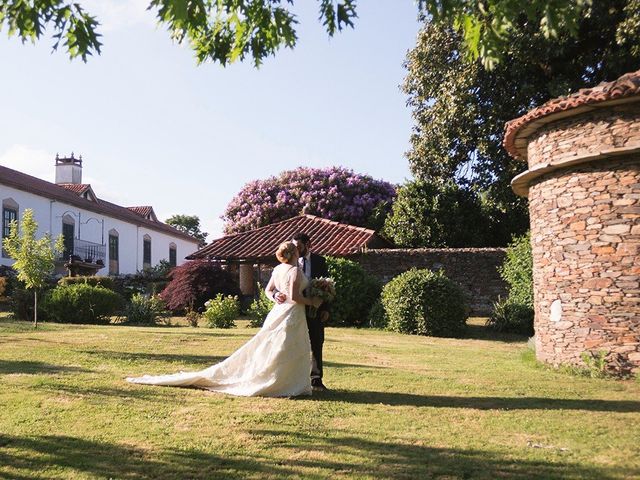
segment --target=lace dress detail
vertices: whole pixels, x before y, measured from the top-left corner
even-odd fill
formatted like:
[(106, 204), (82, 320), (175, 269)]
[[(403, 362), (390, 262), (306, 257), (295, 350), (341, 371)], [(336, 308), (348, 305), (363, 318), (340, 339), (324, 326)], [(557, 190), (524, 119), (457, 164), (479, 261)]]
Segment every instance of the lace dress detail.
[[(250, 340), (222, 362), (197, 372), (180, 372), (175, 374), (155, 376), (145, 375), (141, 377), (125, 379), (130, 383), (184, 387), (196, 387), (239, 396), (253, 396), (284, 397), (311, 394), (310, 374), (311, 366), (311, 350), (304, 305), (288, 300), (282, 304), (275, 304), (267, 317), (261, 330)], [(277, 289), (288, 293), (290, 282), (294, 281), (297, 268), (286, 264), (282, 264), (273, 269), (273, 279)], [(300, 294), (307, 287), (308, 281), (302, 272), (297, 272), (300, 279)]]

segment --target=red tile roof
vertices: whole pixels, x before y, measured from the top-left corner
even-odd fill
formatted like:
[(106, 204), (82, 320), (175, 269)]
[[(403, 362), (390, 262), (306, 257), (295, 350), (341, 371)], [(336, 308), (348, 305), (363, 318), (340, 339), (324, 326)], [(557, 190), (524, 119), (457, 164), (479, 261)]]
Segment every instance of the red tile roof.
[(188, 259), (245, 260), (271, 260), (275, 258), (275, 252), (279, 244), (284, 241), (289, 240), (297, 233), (305, 233), (311, 237), (313, 251), (319, 254), (337, 256), (345, 256), (358, 253), (366, 248), (387, 248), (394, 247), (391, 243), (376, 234), (373, 230), (341, 223), (306, 214), (246, 232), (224, 236), (216, 240), (188, 257)]
[[(562, 113), (571, 110), (607, 101), (622, 100), (636, 95), (640, 101), (640, 70), (623, 75), (613, 82), (604, 82), (592, 88), (582, 89), (571, 95), (551, 100), (516, 119), (507, 122), (503, 144), (511, 156), (518, 158), (526, 158), (526, 142), (521, 141), (521, 137), (530, 135), (536, 128), (536, 124), (543, 124), (553, 120), (553, 117), (563, 117), (570, 116)], [(582, 111), (582, 109), (574, 113)]]
[(0, 184), (69, 204), (86, 210), (116, 218), (132, 224), (143, 226), (153, 230), (185, 239), (197, 243), (197, 239), (166, 224), (146, 219), (124, 207), (100, 199), (97, 203), (84, 198), (71, 189), (23, 173), (0, 165)]
[(149, 217), (152, 213), (154, 218), (155, 216), (152, 206), (131, 206), (126, 208), (141, 216), (145, 218)]
[(63, 183), (59, 183), (61, 184), (57, 184), (57, 185), (62, 187), (69, 191), (73, 192), (79, 195), (82, 195), (87, 189), (91, 188), (90, 184), (79, 184)]

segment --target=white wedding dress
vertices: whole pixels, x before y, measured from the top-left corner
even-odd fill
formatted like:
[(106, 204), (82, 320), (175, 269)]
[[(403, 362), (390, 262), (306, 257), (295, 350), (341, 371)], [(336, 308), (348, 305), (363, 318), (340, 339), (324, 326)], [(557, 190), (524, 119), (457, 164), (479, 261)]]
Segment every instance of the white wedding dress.
[[(125, 379), (130, 383), (167, 386), (194, 387), (240, 396), (286, 397), (311, 394), (310, 372), (311, 368), (311, 349), (304, 305), (288, 300), (282, 304), (274, 304), (261, 329), (253, 338), (222, 362), (200, 371), (156, 376), (145, 375), (141, 377)], [(279, 264), (273, 271), (273, 280), (278, 291), (288, 292), (290, 283), (294, 281), (294, 270), (299, 269), (288, 264)], [(300, 293), (308, 286), (308, 280), (300, 270)]]

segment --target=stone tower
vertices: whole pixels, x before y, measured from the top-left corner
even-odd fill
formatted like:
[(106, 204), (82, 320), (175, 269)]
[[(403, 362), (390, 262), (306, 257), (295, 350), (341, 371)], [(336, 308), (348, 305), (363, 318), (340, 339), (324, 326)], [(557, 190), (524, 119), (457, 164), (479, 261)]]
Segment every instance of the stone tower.
[(582, 364), (581, 354), (605, 351), (609, 368), (623, 374), (640, 371), (640, 70), (591, 89), (583, 89), (569, 96), (552, 100), (507, 124), (504, 144), (510, 155), (528, 161), (528, 170), (513, 179), (512, 186), (517, 194), (528, 197), (531, 226), (535, 310), (536, 354), (539, 360), (556, 365), (563, 363)]

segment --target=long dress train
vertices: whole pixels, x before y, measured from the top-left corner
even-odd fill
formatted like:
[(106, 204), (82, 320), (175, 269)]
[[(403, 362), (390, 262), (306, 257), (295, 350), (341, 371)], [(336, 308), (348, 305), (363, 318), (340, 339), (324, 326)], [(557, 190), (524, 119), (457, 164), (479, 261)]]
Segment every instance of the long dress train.
[[(139, 377), (126, 379), (129, 383), (185, 387), (196, 387), (239, 396), (252, 396), (285, 397), (311, 394), (310, 374), (311, 366), (311, 349), (304, 305), (295, 303), (289, 299), (284, 304), (275, 304), (267, 317), (261, 330), (250, 340), (222, 362), (197, 372), (183, 372), (167, 375), (154, 376), (146, 375)], [(286, 264), (281, 264), (274, 268), (273, 277), (277, 289), (284, 292), (288, 291), (289, 282), (293, 281), (293, 270), (299, 268)], [(300, 273), (301, 282), (300, 293), (307, 286), (308, 281), (304, 275)]]

